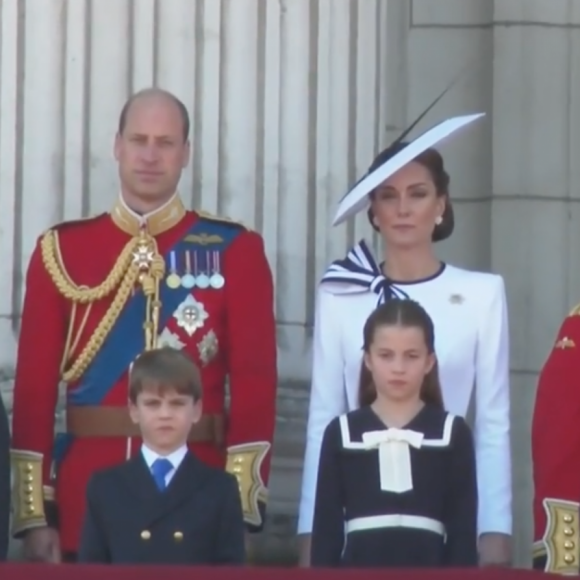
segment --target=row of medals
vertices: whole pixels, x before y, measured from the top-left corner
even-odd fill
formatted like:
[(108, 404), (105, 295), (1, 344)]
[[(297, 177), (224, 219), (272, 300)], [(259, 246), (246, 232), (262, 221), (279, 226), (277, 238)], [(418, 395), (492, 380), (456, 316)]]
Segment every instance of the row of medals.
[[(221, 289), (225, 283), (225, 278), (216, 267), (214, 272), (210, 274), (205, 273), (193, 274), (189, 270), (182, 276), (176, 273), (175, 267), (173, 267), (171, 272), (166, 279), (166, 284), (169, 288), (174, 289), (181, 287), (188, 289), (192, 289), (196, 287), (200, 289), (206, 289), (211, 287), (213, 289)], [(175, 261), (173, 257), (172, 261), (174, 266)]]

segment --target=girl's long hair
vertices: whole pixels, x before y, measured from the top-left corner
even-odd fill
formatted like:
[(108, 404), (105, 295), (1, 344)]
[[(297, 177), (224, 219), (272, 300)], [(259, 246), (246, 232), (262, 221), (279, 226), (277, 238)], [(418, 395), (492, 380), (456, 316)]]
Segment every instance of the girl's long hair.
[[(392, 298), (388, 300), (377, 308), (368, 318), (365, 324), (363, 332), (363, 353), (368, 353), (373, 342), (375, 333), (378, 328), (384, 326), (399, 326), (417, 328), (422, 331), (429, 354), (434, 354), (434, 326), (432, 320), (420, 304), (412, 300)], [(420, 391), (420, 398), (424, 403), (444, 409), (443, 399), (440, 385), (437, 361), (425, 376)], [(361, 364), (359, 383), (359, 406), (365, 406), (372, 404), (376, 399), (377, 393), (371, 373), (363, 360)]]

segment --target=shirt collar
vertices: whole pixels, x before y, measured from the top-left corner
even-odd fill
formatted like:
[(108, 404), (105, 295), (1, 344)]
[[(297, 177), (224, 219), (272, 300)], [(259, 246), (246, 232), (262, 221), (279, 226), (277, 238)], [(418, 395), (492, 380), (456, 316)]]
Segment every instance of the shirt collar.
[(143, 444), (141, 450), (144, 459), (150, 470), (155, 460), (162, 458), (168, 459), (175, 469), (178, 468), (187, 453), (187, 446), (183, 445), (168, 455), (164, 456), (161, 456), (152, 450), (145, 444)]
[(110, 212), (113, 222), (122, 230), (131, 235), (137, 236), (143, 227), (150, 235), (155, 236), (160, 234), (172, 228), (179, 223), (186, 213), (186, 210), (178, 194), (176, 192), (170, 200), (152, 212), (142, 215), (138, 214), (130, 208), (120, 194), (115, 204)]

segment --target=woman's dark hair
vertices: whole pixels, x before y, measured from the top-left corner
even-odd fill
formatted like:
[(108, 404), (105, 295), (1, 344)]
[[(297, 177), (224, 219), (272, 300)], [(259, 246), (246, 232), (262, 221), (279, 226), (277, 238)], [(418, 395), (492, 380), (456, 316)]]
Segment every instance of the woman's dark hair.
[[(441, 155), (437, 150), (430, 148), (420, 154), (412, 160), (426, 168), (429, 172), (436, 188), (437, 195), (441, 197), (445, 197), (445, 207), (440, 224), (435, 225), (432, 235), (432, 240), (435, 242), (441, 241), (450, 237), (454, 229), (454, 214), (449, 194), (449, 188), (450, 178), (444, 167), (443, 159)], [(384, 150), (378, 154), (369, 168), (368, 173), (372, 172), (406, 147), (409, 143), (400, 143)], [(373, 220), (374, 215), (371, 207), (367, 213), (369, 221), (374, 230), (378, 232), (379, 228), (375, 224)], [(374, 191), (370, 193), (371, 200), (374, 195)]]
[[(364, 326), (363, 333), (364, 340), (363, 347), (364, 354), (369, 352), (378, 328), (385, 326), (397, 326), (417, 328), (422, 330), (429, 355), (434, 353), (434, 343), (435, 339), (433, 322), (422, 306), (417, 302), (407, 299), (398, 299), (394, 298), (388, 300), (377, 308), (368, 318)], [(423, 402), (444, 409), (444, 404), (439, 379), (437, 361), (430, 372), (426, 374), (419, 394)], [(377, 394), (371, 373), (363, 360), (361, 366), (359, 385), (359, 406), (365, 406), (370, 405), (376, 400)]]

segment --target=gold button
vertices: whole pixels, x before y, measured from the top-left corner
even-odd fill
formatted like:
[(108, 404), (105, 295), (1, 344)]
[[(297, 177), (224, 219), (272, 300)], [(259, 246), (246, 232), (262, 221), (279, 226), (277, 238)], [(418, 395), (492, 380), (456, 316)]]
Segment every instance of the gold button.
[(30, 463), (26, 465), (25, 470), (26, 473), (31, 473), (33, 469), (32, 463), (31, 465)]
[(574, 535), (574, 531), (572, 528), (568, 527), (563, 530), (565, 536), (572, 536)]
[(564, 560), (566, 564), (570, 564), (574, 563), (575, 559), (573, 555), (569, 554), (567, 554), (564, 556)]
[(144, 540), (149, 540), (151, 537), (151, 533), (147, 530), (145, 530), (141, 532), (141, 538)]
[(571, 550), (574, 549), (575, 545), (573, 541), (567, 540), (564, 544), (564, 548), (567, 550)]
[(175, 540), (179, 542), (179, 541), (183, 540), (183, 533), (179, 531), (176, 531), (173, 536)]
[(242, 464), (243, 462), (243, 458), (241, 457), (237, 457), (234, 459), (234, 463), (237, 464)]
[(35, 480), (34, 479), (31, 475), (28, 475), (25, 479), (25, 480), (27, 483), (31, 483)]
[(242, 473), (243, 471), (241, 467), (237, 466), (233, 468), (233, 472), (237, 474)]
[(31, 505), (27, 507), (27, 512), (28, 514), (32, 514), (36, 511), (35, 510), (34, 506)]
[(563, 516), (563, 521), (566, 523), (572, 523), (574, 519), (572, 518), (574, 517), (568, 514)]

